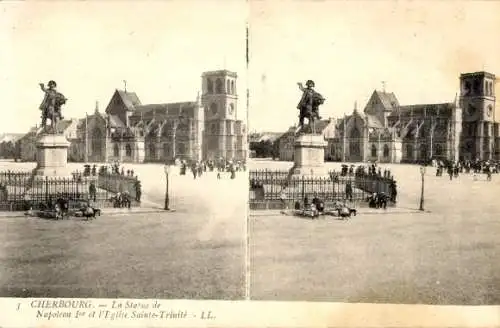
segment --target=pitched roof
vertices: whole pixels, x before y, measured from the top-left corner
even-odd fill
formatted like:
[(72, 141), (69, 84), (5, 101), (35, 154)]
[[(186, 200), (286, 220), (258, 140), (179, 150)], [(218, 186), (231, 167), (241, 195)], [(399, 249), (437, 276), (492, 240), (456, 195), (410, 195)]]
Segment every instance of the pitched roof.
[[(320, 120), (315, 122), (315, 131), (318, 132), (323, 132), (328, 125), (333, 121), (329, 119), (324, 119), (326, 120)], [(305, 124), (302, 129), (307, 129), (308, 131), (309, 126), (309, 122), (308, 124)]]
[(121, 98), (127, 109), (133, 111), (136, 106), (140, 106), (141, 104), (140, 100), (135, 92), (132, 92), (120, 90), (117, 89), (116, 92)]
[(379, 129), (384, 127), (384, 126), (375, 116), (371, 115), (366, 115), (366, 122), (368, 127), (379, 128)]
[(114, 115), (109, 115), (109, 123), (111, 127), (120, 128), (126, 127), (125, 126), (125, 124), (120, 120), (118, 116)]
[(135, 112), (141, 113), (145, 114), (154, 111), (158, 113), (163, 113), (167, 115), (171, 113), (180, 114), (181, 109), (192, 109), (198, 106), (197, 102), (188, 101), (184, 102), (167, 103), (159, 104), (155, 104), (139, 105), (135, 107)]
[(400, 115), (400, 111), (402, 115), (407, 115), (412, 112), (414, 116), (434, 115), (432, 116), (439, 115), (447, 115), (451, 114), (452, 109), (455, 107), (455, 103), (439, 103), (435, 104), (421, 104), (400, 106), (398, 111), (393, 111), (388, 117), (395, 117)]
[(388, 110), (392, 110), (398, 107), (399, 103), (394, 93), (390, 93), (383, 91), (379, 91), (375, 90), (375, 94), (377, 95), (385, 109)]

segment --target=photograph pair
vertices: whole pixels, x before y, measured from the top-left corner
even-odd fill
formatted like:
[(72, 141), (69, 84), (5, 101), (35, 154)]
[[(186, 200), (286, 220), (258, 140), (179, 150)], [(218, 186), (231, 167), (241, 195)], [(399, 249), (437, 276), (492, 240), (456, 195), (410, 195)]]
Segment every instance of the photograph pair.
[(500, 301), (499, 216), (500, 122), (496, 75), (499, 71), (500, 3), (475, 1), (437, 2), (393, 1), (190, 1), (1, 2), (0, 7), (0, 90), (3, 118), (0, 123), (0, 298), (86, 298), (289, 301), (449, 305), (495, 305)]

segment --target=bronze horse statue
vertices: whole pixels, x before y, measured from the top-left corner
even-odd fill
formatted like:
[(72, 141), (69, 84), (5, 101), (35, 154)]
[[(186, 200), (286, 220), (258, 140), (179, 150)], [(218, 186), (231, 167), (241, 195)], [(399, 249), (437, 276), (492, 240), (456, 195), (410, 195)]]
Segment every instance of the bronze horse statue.
[(315, 121), (322, 119), (319, 115), (319, 106), (325, 102), (325, 98), (322, 95), (315, 91), (312, 91), (306, 104), (305, 104), (299, 108), (300, 112), (299, 117), (299, 127), (301, 130), (304, 126), (304, 119), (307, 119), (309, 124), (310, 129), (310, 133), (315, 133)]

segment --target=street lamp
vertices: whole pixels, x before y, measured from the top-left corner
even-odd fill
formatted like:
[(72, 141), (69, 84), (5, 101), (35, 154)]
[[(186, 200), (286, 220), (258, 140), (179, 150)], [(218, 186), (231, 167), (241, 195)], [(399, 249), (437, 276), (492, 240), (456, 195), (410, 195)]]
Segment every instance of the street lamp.
[(420, 202), (420, 206), (419, 210), (422, 211), (424, 211), (424, 178), (426, 170), (426, 168), (425, 166), (421, 166), (420, 168), (421, 178), (421, 193)]
[(164, 210), (170, 210), (169, 205), (169, 180), (170, 166), (167, 164), (164, 165), (164, 170), (166, 178), (166, 192), (165, 197)]

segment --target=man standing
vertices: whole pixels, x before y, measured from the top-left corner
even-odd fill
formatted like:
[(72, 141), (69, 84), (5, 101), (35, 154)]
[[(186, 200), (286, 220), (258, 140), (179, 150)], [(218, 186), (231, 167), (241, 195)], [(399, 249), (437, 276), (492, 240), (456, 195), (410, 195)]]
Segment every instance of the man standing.
[(45, 94), (44, 98), (39, 108), (42, 112), (42, 126), (45, 127), (47, 118), (50, 112), (55, 110), (55, 103), (57, 94), (56, 87), (57, 85), (55, 81), (52, 80), (48, 82), (48, 88), (45, 88), (45, 85), (42, 83), (39, 84), (41, 89)]

